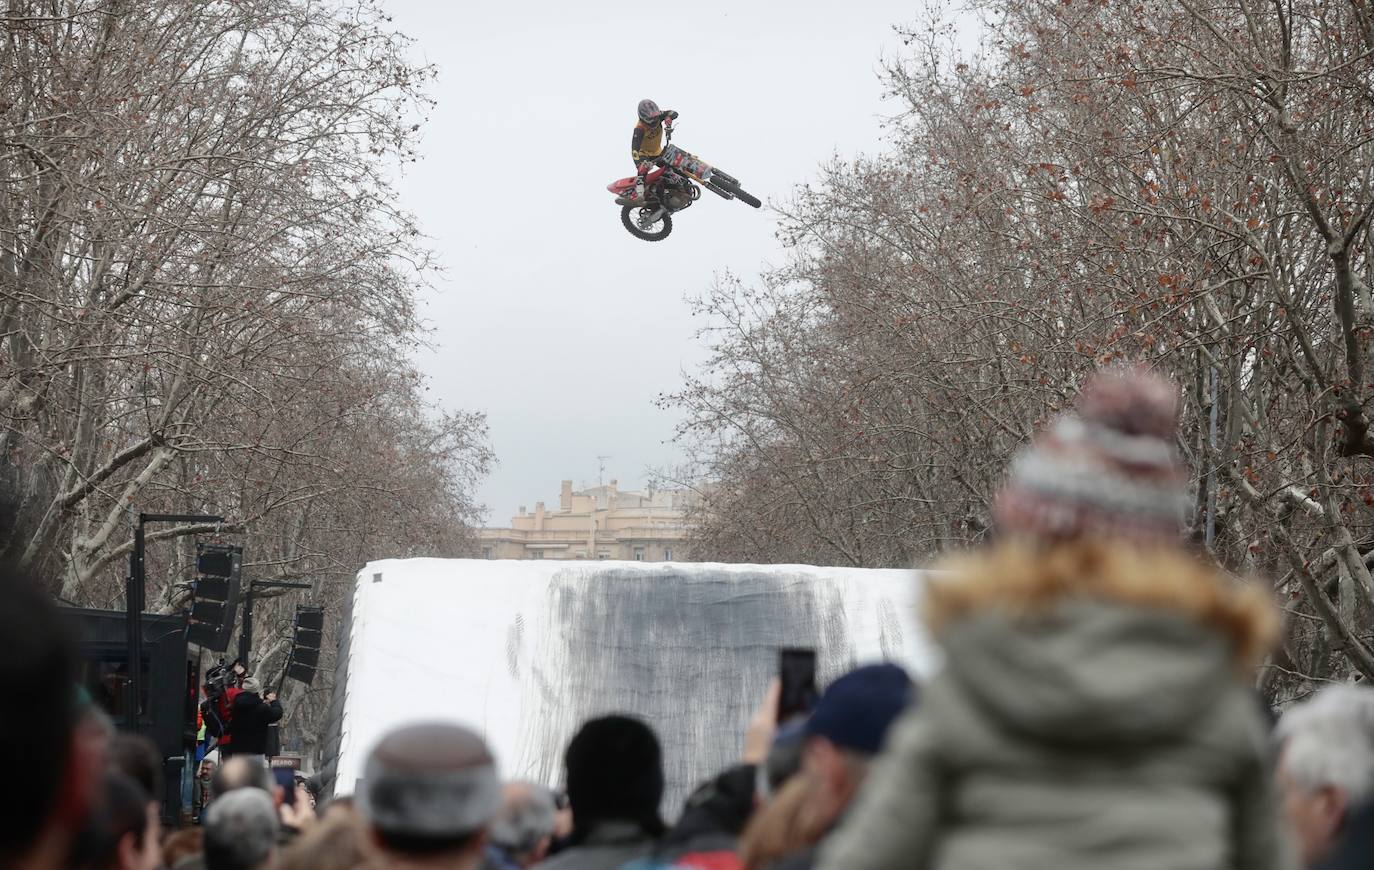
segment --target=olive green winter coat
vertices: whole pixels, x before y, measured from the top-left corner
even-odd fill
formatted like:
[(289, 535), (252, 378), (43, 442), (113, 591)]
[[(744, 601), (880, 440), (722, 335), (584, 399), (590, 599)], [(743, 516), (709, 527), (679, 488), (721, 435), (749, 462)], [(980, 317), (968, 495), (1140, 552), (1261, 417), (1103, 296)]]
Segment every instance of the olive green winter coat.
[(1030, 551), (1003, 551), (957, 570), (931, 590), (930, 607), (946, 660), (942, 671), (922, 693), (920, 705), (900, 719), (846, 823), (828, 842), (818, 865), (826, 870), (925, 868), (936, 870), (1212, 870), (1277, 870), (1294, 866), (1282, 834), (1270, 783), (1269, 748), (1258, 700), (1243, 680), (1245, 660), (1264, 643), (1271, 621), (1265, 606), (1180, 556), (1079, 549), (1050, 556)]

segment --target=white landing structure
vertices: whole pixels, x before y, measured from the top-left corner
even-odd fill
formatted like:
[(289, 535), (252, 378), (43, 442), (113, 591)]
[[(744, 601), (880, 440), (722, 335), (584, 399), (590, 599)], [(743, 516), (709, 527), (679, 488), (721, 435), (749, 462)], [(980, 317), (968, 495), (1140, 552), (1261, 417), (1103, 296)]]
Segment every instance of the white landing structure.
[(354, 792), (368, 751), (385, 731), (404, 723), (426, 720), (459, 721), (482, 732), (497, 758), (500, 776), (560, 784), (563, 751), (580, 721), (613, 711), (638, 716), (653, 725), (663, 745), (668, 791), (663, 809), (669, 819), (677, 816), (686, 793), (739, 758), (746, 722), (776, 671), (778, 647), (798, 646), (818, 649), (821, 686), (855, 665), (887, 660), (903, 664), (916, 678), (930, 672), (937, 657), (917, 618), (924, 576), (920, 571), (680, 563), (409, 559), (371, 562), (359, 573), (348, 622), (341, 628), (338, 673), (324, 770), (337, 795)]

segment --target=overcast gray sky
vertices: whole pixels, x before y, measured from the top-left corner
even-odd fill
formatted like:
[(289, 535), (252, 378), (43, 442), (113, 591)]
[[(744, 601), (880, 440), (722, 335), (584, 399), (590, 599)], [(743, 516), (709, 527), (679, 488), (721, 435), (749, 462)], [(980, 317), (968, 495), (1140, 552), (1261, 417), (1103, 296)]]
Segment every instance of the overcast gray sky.
[[(416, 39), (416, 54), (441, 68), (433, 94), (439, 102), (424, 130), (423, 158), (398, 180), (403, 205), (418, 215), (447, 272), (426, 301), (436, 349), (419, 360), (441, 405), (486, 410), (499, 463), (479, 493), (493, 523), (502, 523), (522, 504), (556, 500), (560, 478), (595, 484), (599, 455), (608, 455), (606, 476), (628, 488), (642, 484), (648, 469), (673, 465), (675, 416), (653, 404), (703, 358), (685, 296), (700, 292), (725, 270), (749, 279), (781, 256), (767, 202), (784, 199), (829, 157), (875, 151), (881, 144), (879, 58), (899, 48), (891, 26), (912, 21), (919, 4), (892, 0), (765, 2), (459, 2), (388, 0), (397, 28)], [(639, 241), (624, 231), (606, 184), (633, 171), (628, 150), (636, 103), (646, 96), (682, 113), (674, 142), (736, 177), (766, 204), (760, 212), (709, 194), (678, 218), (672, 236), (658, 244)]]

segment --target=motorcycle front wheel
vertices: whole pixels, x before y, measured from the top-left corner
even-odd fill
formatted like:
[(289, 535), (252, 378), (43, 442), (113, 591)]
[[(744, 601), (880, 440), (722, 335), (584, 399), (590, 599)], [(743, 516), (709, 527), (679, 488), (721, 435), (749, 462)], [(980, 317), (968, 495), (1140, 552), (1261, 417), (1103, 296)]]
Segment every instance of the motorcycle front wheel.
[(761, 207), (761, 201), (757, 198), (740, 187), (739, 182), (732, 177), (716, 171), (710, 179), (716, 185), (744, 203), (756, 209)]
[(646, 241), (660, 241), (667, 237), (672, 231), (672, 223), (671, 216), (665, 211), (657, 220), (646, 224), (647, 219), (653, 215), (657, 208), (641, 206), (627, 205), (622, 208), (621, 217), (624, 226), (633, 236)]

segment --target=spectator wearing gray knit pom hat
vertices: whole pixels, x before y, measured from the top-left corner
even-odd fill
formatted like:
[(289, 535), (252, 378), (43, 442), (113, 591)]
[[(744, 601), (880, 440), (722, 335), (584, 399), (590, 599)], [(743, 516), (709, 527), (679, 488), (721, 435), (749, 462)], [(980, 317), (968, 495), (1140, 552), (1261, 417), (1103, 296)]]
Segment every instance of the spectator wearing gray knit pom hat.
[(494, 761), (481, 736), (461, 726), (442, 723), (427, 723), (401, 727), (385, 735), (369, 755), (356, 802), (388, 867), (451, 868), (465, 870), (481, 866), (487, 830), (501, 807), (502, 792)]
[(1175, 457), (1176, 386), (1139, 368), (1099, 372), (1083, 389), (1075, 413), (1058, 417), (1012, 462), (1006, 484), (993, 507), (1000, 534), (992, 548), (957, 559), (928, 584), (923, 613), (945, 654), (945, 667), (924, 689), (922, 702), (896, 722), (845, 825), (831, 837), (818, 862), (826, 870), (1004, 867), (1032, 870), (1143, 867), (1201, 870), (1230, 867), (1270, 870), (1295, 866), (1271, 792), (1267, 732), (1247, 682), (1276, 628), (1273, 607), (1258, 590), (1228, 579), (1189, 555), (1179, 543), (1187, 515), (1187, 470)]

